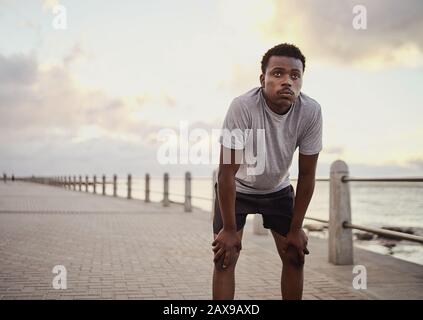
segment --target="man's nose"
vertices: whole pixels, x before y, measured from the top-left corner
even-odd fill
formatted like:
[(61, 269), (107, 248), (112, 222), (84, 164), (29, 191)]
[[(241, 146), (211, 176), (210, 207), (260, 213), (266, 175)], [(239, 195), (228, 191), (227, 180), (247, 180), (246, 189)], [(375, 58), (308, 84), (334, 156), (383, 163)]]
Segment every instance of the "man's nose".
[(292, 85), (292, 80), (289, 74), (287, 74), (282, 77), (281, 86), (287, 86), (291, 87)]

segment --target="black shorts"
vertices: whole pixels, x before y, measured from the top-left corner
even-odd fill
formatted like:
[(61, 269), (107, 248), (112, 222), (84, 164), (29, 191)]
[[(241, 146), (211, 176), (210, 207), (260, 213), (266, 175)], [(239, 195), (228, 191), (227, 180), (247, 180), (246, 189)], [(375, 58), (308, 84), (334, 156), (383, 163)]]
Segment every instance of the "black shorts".
[[(273, 230), (283, 236), (286, 236), (290, 228), (293, 212), (295, 196), (293, 185), (289, 185), (279, 191), (266, 194), (248, 194), (236, 192), (235, 209), (237, 232), (245, 226), (246, 220), (248, 214), (262, 214), (264, 228)], [(215, 194), (216, 192), (215, 209), (213, 223), (213, 231), (216, 235), (223, 227), (223, 223), (217, 195), (217, 183), (215, 183)]]

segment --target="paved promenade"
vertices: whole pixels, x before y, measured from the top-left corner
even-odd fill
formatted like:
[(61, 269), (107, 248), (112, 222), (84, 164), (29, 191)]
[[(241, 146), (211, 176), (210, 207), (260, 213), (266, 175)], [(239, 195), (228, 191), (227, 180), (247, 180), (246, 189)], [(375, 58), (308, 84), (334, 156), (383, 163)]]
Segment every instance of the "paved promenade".
[[(211, 247), (212, 237), (210, 213), (197, 209), (190, 213), (183, 213), (183, 205), (175, 204), (165, 208), (159, 203), (146, 203), (140, 200), (130, 200), (67, 190), (55, 187), (21, 182), (0, 182), (0, 299), (211, 299), (212, 255)], [(327, 263), (327, 241), (310, 237), (309, 242), (310, 255), (306, 258), (304, 293), (304, 299), (423, 299), (423, 266), (418, 265), (355, 248), (355, 263), (367, 267), (367, 290), (355, 290), (352, 286), (352, 266), (335, 266)], [(251, 233), (251, 221), (248, 221), (244, 235), (243, 248), (237, 267), (237, 299), (280, 299), (280, 283), (281, 263), (271, 236), (258, 236)], [(55, 265), (65, 265), (67, 272), (67, 290), (57, 290), (53, 288), (52, 281), (55, 275), (51, 271)]]

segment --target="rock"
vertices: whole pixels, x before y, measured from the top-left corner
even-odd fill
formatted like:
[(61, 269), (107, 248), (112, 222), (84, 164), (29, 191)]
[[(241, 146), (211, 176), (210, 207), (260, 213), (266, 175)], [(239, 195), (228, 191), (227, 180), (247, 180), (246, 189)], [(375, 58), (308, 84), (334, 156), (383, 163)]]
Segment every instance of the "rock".
[(359, 232), (355, 234), (357, 238), (357, 240), (364, 240), (366, 241), (371, 240), (373, 239), (375, 235), (371, 233), (363, 232)]
[(395, 242), (387, 241), (388, 242), (384, 242), (383, 245), (384, 246), (390, 249), (396, 246), (396, 243)]
[(314, 231), (318, 231), (319, 232), (324, 231), (324, 225), (320, 224), (306, 224), (302, 227), (310, 232)]

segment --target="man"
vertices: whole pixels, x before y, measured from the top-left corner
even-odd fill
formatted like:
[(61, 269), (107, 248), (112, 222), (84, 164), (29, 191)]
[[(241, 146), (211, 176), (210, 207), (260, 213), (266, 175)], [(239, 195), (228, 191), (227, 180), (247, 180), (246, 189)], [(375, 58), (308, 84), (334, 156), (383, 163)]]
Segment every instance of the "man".
[[(309, 253), (307, 247), (308, 238), (302, 228), (303, 220), (314, 190), (316, 167), (319, 153), (322, 148), (322, 118), (320, 105), (301, 91), (303, 75), (305, 68), (305, 57), (296, 46), (289, 44), (280, 44), (269, 50), (263, 57), (261, 64), (260, 87), (251, 90), (233, 100), (227, 113), (220, 138), (221, 149), (218, 179), (215, 187), (216, 199), (213, 225), (214, 237), (213, 248), (214, 254), (213, 299), (233, 299), (235, 290), (235, 266), (240, 253), (242, 236), (247, 214), (252, 213), (262, 213), (264, 227), (271, 230), (280, 257), (282, 261), (281, 291), (283, 299), (302, 299), (304, 255)], [(292, 162), (293, 154), (299, 146), (299, 172), (296, 193), (290, 183), (288, 171)], [(246, 154), (252, 152), (257, 156), (257, 168), (259, 160), (264, 162), (263, 169), (255, 171), (245, 159), (252, 159)], [(260, 130), (264, 140), (253, 140)]]

